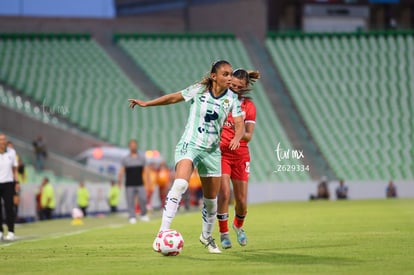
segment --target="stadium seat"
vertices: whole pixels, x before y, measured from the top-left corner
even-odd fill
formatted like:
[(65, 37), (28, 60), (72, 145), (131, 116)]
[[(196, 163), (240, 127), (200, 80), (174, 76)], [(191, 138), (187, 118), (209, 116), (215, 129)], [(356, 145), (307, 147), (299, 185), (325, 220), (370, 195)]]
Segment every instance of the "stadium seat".
[(413, 123), (408, 118), (412, 112), (412, 81), (414, 58), (414, 34), (410, 32), (389, 32), (391, 33), (343, 34), (327, 34), (269, 35), (266, 41), (266, 46), (274, 62), (287, 86), (298, 109), (317, 144), (338, 177), (351, 180), (394, 179), (413, 179), (413, 155), (405, 148), (412, 148), (412, 135)]
[[(33, 99), (41, 108), (28, 106), (23, 110), (37, 118), (53, 122), (48, 112), (65, 117), (82, 129), (101, 137), (109, 137), (108, 128), (102, 127), (101, 117), (109, 111), (111, 116), (106, 116), (106, 123), (129, 129), (133, 132), (144, 126), (136, 124), (136, 118), (130, 115), (120, 115), (123, 110), (128, 110), (128, 104), (127, 99), (132, 96), (146, 98), (130, 81), (115, 64), (98, 44), (87, 35), (22, 35), (16, 36), (4, 34), (0, 36), (0, 75), (0, 79)], [(11, 94), (7, 103), (11, 107), (17, 108), (14, 101), (15, 95)], [(118, 140), (107, 139), (110, 143), (118, 144)]]

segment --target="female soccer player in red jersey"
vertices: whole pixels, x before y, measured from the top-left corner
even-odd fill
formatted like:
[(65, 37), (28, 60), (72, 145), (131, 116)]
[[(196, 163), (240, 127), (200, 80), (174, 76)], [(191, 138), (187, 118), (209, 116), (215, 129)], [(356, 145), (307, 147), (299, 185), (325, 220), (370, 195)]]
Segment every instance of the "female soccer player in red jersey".
[(240, 143), (240, 147), (236, 150), (229, 150), (228, 145), (230, 141), (234, 136), (234, 120), (230, 113), (224, 125), (221, 138), (222, 164), (222, 170), (221, 187), (218, 198), (218, 207), (217, 216), (219, 223), (220, 236), (223, 249), (231, 248), (232, 245), (229, 237), (228, 222), (228, 207), (230, 199), (230, 178), (232, 182), (235, 200), (235, 215), (232, 226), (237, 235), (237, 242), (244, 247), (247, 243), (246, 233), (243, 229), (243, 225), (247, 212), (247, 196), (250, 161), (250, 157), (248, 143), (252, 137), (255, 125), (256, 113), (256, 108), (253, 102), (246, 94), (250, 89), (251, 85), (261, 76), (258, 71), (247, 71), (243, 69), (236, 69), (233, 73), (231, 88), (237, 94), (240, 101), (245, 125), (245, 133)]

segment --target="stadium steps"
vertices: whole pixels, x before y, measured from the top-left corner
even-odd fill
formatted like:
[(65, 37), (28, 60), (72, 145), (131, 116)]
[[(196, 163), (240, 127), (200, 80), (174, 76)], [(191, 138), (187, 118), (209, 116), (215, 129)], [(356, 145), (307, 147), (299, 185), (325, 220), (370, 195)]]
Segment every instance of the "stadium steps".
[(262, 43), (255, 37), (245, 37), (243, 41), (255, 67), (260, 69), (262, 76), (261, 81), (265, 89), (264, 90), (272, 104), (276, 113), (279, 118), (282, 125), (293, 146), (297, 150), (303, 150), (305, 158), (301, 161), (306, 165), (309, 165), (310, 169), (309, 174), (314, 179), (320, 179), (323, 175), (331, 179), (335, 179), (336, 177), (329, 164), (324, 158), (300, 115), (299, 114), (297, 108), (281, 78), (279, 73), (271, 60), (271, 57)]
[(123, 72), (135, 86), (147, 96), (151, 98), (155, 96), (159, 96), (161, 93), (156, 85), (150, 80), (142, 69), (134, 63), (132, 59), (123, 51), (118, 47), (117, 47), (113, 41), (108, 39), (99, 37), (95, 37), (96, 40), (102, 48), (116, 63), (120, 68)]
[[(242, 43), (232, 35), (224, 34), (121, 34), (114, 36), (117, 43), (148, 75), (150, 79), (166, 93), (177, 91), (200, 80), (202, 76), (206, 75), (213, 62), (220, 59), (227, 59), (233, 64), (234, 68), (242, 67), (250, 69), (254, 68)], [(251, 180), (256, 182), (271, 181), (279, 182), (309, 180), (308, 172), (289, 172), (275, 173), (277, 165), (276, 148), (279, 141), (285, 149), (292, 147), (265, 93), (260, 80), (255, 86), (251, 95), (257, 106), (257, 122), (254, 139), (251, 143), (252, 159), (252, 173)], [(188, 110), (188, 106), (185, 103), (156, 109), (160, 112), (165, 112), (165, 116), (169, 118), (167, 126), (171, 131), (174, 142), (169, 141), (170, 147), (174, 148), (176, 141), (185, 125)], [(289, 160), (279, 164), (302, 165), (299, 160)], [(166, 129), (160, 129), (159, 136), (166, 135), (162, 133)], [(163, 142), (159, 140), (159, 145)]]

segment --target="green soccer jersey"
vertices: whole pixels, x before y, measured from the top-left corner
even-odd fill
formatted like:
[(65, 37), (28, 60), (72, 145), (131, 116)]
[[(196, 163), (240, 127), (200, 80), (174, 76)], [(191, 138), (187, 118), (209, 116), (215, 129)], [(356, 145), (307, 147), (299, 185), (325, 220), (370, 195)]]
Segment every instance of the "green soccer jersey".
[(242, 112), (239, 100), (237, 95), (229, 89), (217, 98), (209, 91), (205, 91), (205, 86), (200, 84), (195, 84), (181, 91), (181, 93), (186, 102), (190, 102), (191, 106), (185, 130), (179, 142), (185, 146), (190, 145), (195, 148), (204, 149), (213, 149), (219, 146), (222, 128), (229, 113), (231, 112), (233, 117), (241, 116)]

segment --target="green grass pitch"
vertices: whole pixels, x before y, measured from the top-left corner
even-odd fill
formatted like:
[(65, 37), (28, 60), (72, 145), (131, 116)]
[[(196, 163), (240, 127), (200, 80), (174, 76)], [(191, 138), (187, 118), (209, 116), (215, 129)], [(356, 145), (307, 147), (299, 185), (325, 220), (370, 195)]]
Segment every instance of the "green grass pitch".
[[(414, 274), (414, 199), (398, 199), (393, 200), (340, 201), (318, 202), (283, 202), (255, 205), (251, 205), (245, 227), (248, 238), (248, 245), (244, 248), (239, 246), (232, 231), (233, 248), (225, 251), (220, 255), (209, 254), (198, 240), (201, 228), (201, 216), (199, 212), (181, 213), (175, 218), (172, 227), (183, 234), (185, 241), (184, 249), (180, 255), (175, 257), (166, 257), (152, 251), (151, 246), (160, 222), (159, 218), (154, 218), (151, 222), (128, 225), (124, 217), (86, 218), (83, 226), (70, 226), (70, 220), (59, 220), (22, 225), (15, 229), (20, 240), (11, 243), (5, 242), (0, 243), (0, 274), (198, 274)], [(218, 239), (217, 230), (213, 235)]]

